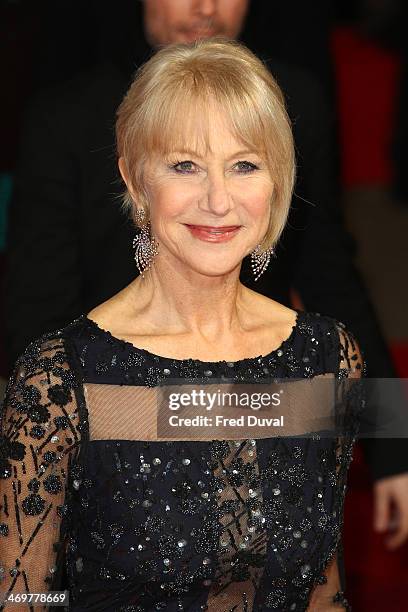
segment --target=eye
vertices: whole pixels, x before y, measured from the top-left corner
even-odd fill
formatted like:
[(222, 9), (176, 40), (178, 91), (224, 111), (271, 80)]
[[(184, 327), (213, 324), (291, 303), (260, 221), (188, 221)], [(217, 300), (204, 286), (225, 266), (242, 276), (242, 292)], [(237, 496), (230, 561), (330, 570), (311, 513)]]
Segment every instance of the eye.
[(170, 164), (170, 168), (174, 170), (178, 173), (189, 174), (191, 174), (195, 172), (194, 166), (194, 162), (190, 160), (185, 160), (183, 161), (175, 161), (177, 162)]
[(238, 172), (243, 174), (250, 173), (260, 168), (256, 164), (246, 161), (240, 161), (238, 162), (237, 162), (236, 166), (241, 166), (241, 168)]

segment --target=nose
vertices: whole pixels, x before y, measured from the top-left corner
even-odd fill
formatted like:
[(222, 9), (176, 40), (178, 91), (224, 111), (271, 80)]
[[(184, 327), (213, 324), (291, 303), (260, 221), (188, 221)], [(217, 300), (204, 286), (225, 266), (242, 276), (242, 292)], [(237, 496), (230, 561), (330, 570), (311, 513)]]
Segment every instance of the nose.
[(229, 192), (224, 174), (221, 172), (212, 172), (210, 171), (207, 176), (205, 183), (206, 183), (206, 192), (200, 200), (200, 208), (217, 216), (225, 216), (231, 210), (233, 203), (232, 197)]
[(210, 17), (214, 14), (216, 10), (217, 0), (196, 0), (196, 6), (195, 4), (196, 11), (200, 13), (201, 15), (206, 17)]

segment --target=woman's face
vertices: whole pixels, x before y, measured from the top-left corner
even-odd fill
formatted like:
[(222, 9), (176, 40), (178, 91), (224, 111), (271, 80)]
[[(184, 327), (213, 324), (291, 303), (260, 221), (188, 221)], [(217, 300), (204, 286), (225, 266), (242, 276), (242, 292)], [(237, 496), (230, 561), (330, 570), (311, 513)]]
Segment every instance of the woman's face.
[[(270, 205), (273, 188), (272, 178), (264, 160), (254, 151), (248, 151), (245, 146), (234, 138), (221, 114), (215, 111), (211, 115), (209, 142), (210, 151), (201, 156), (191, 151), (173, 151), (167, 158), (159, 157), (152, 158), (145, 167), (145, 177), (147, 193), (150, 205), (150, 216), (152, 233), (159, 241), (159, 257), (169, 258), (178, 270), (181, 266), (206, 276), (218, 276), (227, 274), (240, 266), (244, 257), (249, 254), (264, 237), (268, 229)], [(224, 228), (234, 228), (227, 232)]]

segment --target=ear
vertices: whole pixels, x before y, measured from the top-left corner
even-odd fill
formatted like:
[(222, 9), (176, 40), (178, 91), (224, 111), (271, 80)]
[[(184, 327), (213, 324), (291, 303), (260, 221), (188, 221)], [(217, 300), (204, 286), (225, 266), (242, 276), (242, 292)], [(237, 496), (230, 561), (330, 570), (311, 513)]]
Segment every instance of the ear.
[(120, 173), (124, 182), (125, 182), (127, 188), (133, 200), (134, 200), (134, 193), (132, 185), (129, 176), (128, 172), (127, 165), (124, 158), (120, 157), (118, 161), (118, 165)]
[(121, 176), (127, 187), (129, 190), (129, 179), (126, 165), (125, 161), (123, 157), (120, 157), (118, 161), (118, 165)]

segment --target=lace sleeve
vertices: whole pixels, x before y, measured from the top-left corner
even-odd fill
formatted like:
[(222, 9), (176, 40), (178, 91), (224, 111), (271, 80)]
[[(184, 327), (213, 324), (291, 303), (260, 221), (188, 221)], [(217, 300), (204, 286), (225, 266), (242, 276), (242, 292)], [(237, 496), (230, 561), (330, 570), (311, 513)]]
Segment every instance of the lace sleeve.
[[(80, 445), (79, 418), (75, 396), (76, 382), (74, 372), (70, 367), (62, 338), (47, 336), (31, 344), (17, 361), (6, 389), (1, 422), (0, 511), (0, 590), (2, 594), (33, 593), (46, 593), (51, 590), (60, 590), (69, 519), (69, 481), (70, 469), (78, 454)], [(34, 605), (25, 604), (9, 606), (0, 604), (0, 609), (34, 610)], [(53, 604), (37, 603), (35, 609), (46, 609)]]
[(361, 379), (366, 376), (366, 363), (362, 352), (356, 339), (352, 333), (346, 329), (343, 323), (337, 321), (336, 326), (339, 337), (339, 350), (337, 374), (338, 381), (336, 390), (338, 407), (337, 422), (339, 436), (336, 440), (337, 470), (337, 478), (339, 491), (346, 488), (348, 470), (352, 459), (352, 451), (359, 432), (360, 420), (364, 405), (364, 389)]
[(341, 532), (343, 523), (344, 500), (346, 491), (348, 470), (352, 459), (353, 448), (358, 433), (359, 419), (364, 400), (361, 385), (350, 379), (360, 379), (366, 375), (366, 366), (363, 354), (353, 334), (341, 322), (336, 321), (336, 328), (339, 340), (338, 361), (336, 376), (338, 380), (337, 391), (337, 400), (341, 409), (341, 435), (335, 438), (336, 466), (337, 511), (339, 519), (339, 529), (336, 547), (328, 558), (323, 561), (320, 574), (313, 590), (309, 603), (308, 612), (323, 612), (341, 609), (352, 610), (344, 592), (344, 585), (341, 580), (340, 567), (343, 563), (342, 557), (338, 553), (342, 551), (341, 540)]
[(362, 352), (353, 334), (348, 330), (346, 328), (343, 323), (337, 321), (337, 325), (336, 325), (339, 336), (339, 355), (338, 378), (363, 378), (366, 374), (366, 363)]

